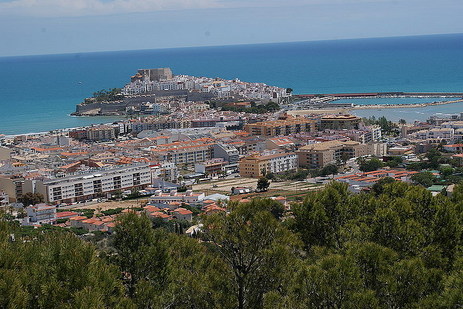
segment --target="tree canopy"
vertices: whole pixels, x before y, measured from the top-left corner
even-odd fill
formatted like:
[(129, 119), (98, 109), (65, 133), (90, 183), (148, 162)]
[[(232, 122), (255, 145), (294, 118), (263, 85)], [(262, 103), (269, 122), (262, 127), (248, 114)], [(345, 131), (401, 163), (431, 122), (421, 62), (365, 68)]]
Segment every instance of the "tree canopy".
[(374, 158), (368, 159), (362, 158), (358, 159), (359, 165), (359, 169), (364, 172), (367, 172), (374, 171), (384, 166), (383, 162), (377, 158), (373, 157)]
[(267, 191), (270, 185), (270, 181), (265, 177), (262, 177), (258, 179), (257, 186), (257, 190), (262, 191)]
[(39, 193), (35, 193), (27, 192), (20, 198), (20, 200), (27, 208), (27, 206), (39, 204), (44, 202), (44, 197), (43, 195)]
[(87, 241), (66, 230), (51, 228), (28, 233), (4, 216), (0, 221), (0, 308), (233, 308), (461, 308), (463, 304), (463, 185), (456, 185), (451, 198), (441, 194), (434, 196), (424, 187), (384, 178), (368, 192), (352, 194), (345, 183), (333, 182), (321, 190), (310, 192), (302, 203), (291, 205), (290, 211), (277, 201), (268, 199), (255, 199), (248, 203), (228, 202), (227, 211), (201, 217), (201, 231), (193, 238), (169, 231), (144, 214), (129, 213), (118, 215), (115, 233)]
[(121, 92), (121, 88), (113, 88), (108, 90), (104, 89), (100, 90), (93, 93), (93, 98), (95, 98), (98, 102), (109, 101), (113, 101), (120, 100), (124, 98), (124, 96)]

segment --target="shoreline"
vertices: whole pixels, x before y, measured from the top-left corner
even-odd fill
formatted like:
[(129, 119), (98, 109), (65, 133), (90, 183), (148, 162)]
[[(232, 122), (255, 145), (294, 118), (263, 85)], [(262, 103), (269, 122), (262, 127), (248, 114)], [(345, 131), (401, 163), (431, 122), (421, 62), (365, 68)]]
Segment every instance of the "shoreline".
[[(362, 105), (355, 105), (352, 107), (339, 107), (315, 109), (287, 110), (287, 113), (294, 116), (312, 114), (332, 114), (349, 113), (356, 110), (371, 110), (394, 109), (401, 109), (405, 108), (409, 109), (418, 108), (422, 108), (430, 106), (436, 106), (463, 103), (463, 99), (456, 100), (424, 103), (400, 104), (384, 104)], [(84, 126), (66, 127), (45, 131), (21, 133), (5, 134), (0, 132), (0, 137), (7, 138), (28, 135), (44, 135), (49, 134), (54, 131), (63, 132), (69, 131), (75, 129), (86, 127), (92, 125), (82, 125)], [(106, 120), (111, 117), (122, 118), (118, 120), (125, 120), (126, 116), (120, 115), (76, 115), (68, 114), (67, 117), (80, 118), (85, 118), (90, 119), (99, 117), (104, 118), (101, 120)]]

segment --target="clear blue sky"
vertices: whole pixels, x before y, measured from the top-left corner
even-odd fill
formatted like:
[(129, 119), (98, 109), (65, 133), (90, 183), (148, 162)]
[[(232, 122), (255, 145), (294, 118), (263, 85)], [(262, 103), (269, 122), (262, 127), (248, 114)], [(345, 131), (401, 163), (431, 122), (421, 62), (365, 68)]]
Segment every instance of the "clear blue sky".
[(0, 0), (0, 56), (66, 53), (73, 52), (149, 49), (176, 47), (318, 40), (451, 33), (463, 33), (463, 0), (257, 0), (34, 0)]

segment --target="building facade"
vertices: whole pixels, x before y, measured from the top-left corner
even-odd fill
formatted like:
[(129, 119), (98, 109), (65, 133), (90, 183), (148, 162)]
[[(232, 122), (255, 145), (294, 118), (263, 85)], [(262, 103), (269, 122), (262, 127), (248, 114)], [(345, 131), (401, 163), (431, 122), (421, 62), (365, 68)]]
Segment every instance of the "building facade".
[(176, 142), (168, 144), (160, 145), (149, 148), (152, 158), (158, 161), (166, 161), (171, 162), (177, 165), (180, 164), (192, 164), (209, 160), (213, 157), (213, 146), (216, 142), (209, 138), (201, 138), (195, 140)]
[(353, 115), (325, 115), (320, 120), (320, 130), (331, 129), (337, 130), (348, 129), (348, 130), (353, 129), (359, 129), (360, 121), (361, 123), (361, 118)]
[(386, 144), (364, 144), (354, 141), (339, 141), (338, 140), (312, 144), (301, 147), (296, 153), (298, 154), (299, 164), (300, 167), (315, 168), (322, 168), (327, 165), (345, 161), (351, 158), (359, 157), (369, 155), (381, 156), (385, 154), (386, 150)]
[(244, 130), (252, 135), (267, 136), (278, 136), (287, 135), (304, 132), (314, 132), (316, 129), (316, 122), (313, 120), (305, 118), (289, 118), (285, 120), (279, 120), (269, 121), (247, 124), (244, 126)]
[(297, 155), (294, 153), (278, 153), (276, 154), (260, 156), (262, 155), (253, 155), (243, 158), (239, 162), (239, 172), (241, 177), (259, 178), (266, 175), (270, 173), (278, 173), (292, 170), (297, 169), (298, 163)]
[(151, 183), (151, 175), (149, 166), (146, 164), (135, 164), (116, 168), (95, 170), (94, 172), (70, 176), (67, 177), (36, 181), (36, 191), (43, 194), (47, 202), (53, 203), (82, 201), (88, 199), (105, 196), (108, 193), (125, 190), (143, 188)]
[(28, 223), (33, 224), (50, 224), (56, 221), (56, 208), (55, 206), (51, 206), (44, 204), (38, 204), (38, 205), (26, 207), (26, 211), (28, 220)]

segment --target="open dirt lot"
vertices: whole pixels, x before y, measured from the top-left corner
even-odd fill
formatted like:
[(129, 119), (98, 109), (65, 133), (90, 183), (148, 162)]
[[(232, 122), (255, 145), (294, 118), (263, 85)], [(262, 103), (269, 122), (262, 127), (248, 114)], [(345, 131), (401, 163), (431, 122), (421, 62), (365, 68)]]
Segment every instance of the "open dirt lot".
[[(232, 187), (251, 187), (256, 190), (257, 183), (257, 179), (251, 178), (237, 178), (233, 179), (227, 179), (215, 181), (194, 185), (193, 186), (193, 191), (203, 192), (207, 195), (217, 193), (230, 195)], [(263, 196), (261, 197), (284, 195), (302, 195), (312, 190), (316, 190), (320, 188), (320, 186), (303, 181), (285, 181), (283, 182), (271, 182), (269, 189), (267, 192), (252, 194), (252, 196)], [(145, 206), (148, 201), (147, 197), (142, 199), (121, 201), (109, 201), (97, 203), (76, 204), (71, 207), (67, 207), (65, 208), (71, 210), (74, 209), (100, 209), (101, 211), (118, 208), (132, 208)], [(238, 195), (240, 196), (245, 197), (244, 195)]]
[[(196, 191), (201, 191), (208, 195), (216, 193), (227, 194), (231, 194), (231, 187), (251, 187), (256, 190), (257, 183), (257, 179), (251, 178), (237, 178), (233, 179), (221, 180), (195, 185), (192, 187)], [(282, 182), (271, 182), (270, 185), (269, 190), (287, 191), (296, 192), (302, 192), (316, 189), (320, 187), (319, 185), (315, 185), (304, 181), (286, 181)]]
[(148, 200), (146, 198), (144, 199), (131, 200), (121, 201), (110, 201), (97, 203), (85, 204), (79, 204), (73, 205), (73, 207), (68, 209), (99, 209), (102, 211), (110, 209), (121, 208), (129, 208), (142, 207), (146, 204)]

